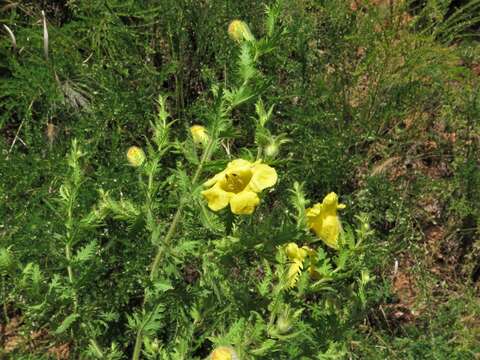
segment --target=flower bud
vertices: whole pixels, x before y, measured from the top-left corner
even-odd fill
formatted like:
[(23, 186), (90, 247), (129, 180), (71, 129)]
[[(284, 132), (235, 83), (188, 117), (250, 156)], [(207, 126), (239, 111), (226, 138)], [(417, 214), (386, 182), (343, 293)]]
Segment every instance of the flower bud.
[(248, 26), (246, 23), (240, 20), (235, 20), (231, 21), (228, 27), (228, 33), (230, 37), (231, 38), (235, 41), (239, 42), (246, 41), (255, 41), (255, 39)]
[(206, 146), (209, 140), (209, 137), (206, 128), (200, 125), (193, 125), (190, 129), (191, 134), (194, 142), (197, 145)]
[(307, 252), (305, 248), (299, 248), (297, 244), (295, 243), (290, 243), (285, 247), (285, 252), (290, 261), (298, 261), (303, 262), (307, 255)]
[(211, 360), (239, 360), (239, 358), (233, 348), (229, 347), (222, 346), (213, 350), (210, 357)]
[(292, 328), (290, 318), (289, 320), (288, 315), (286, 316), (281, 315), (277, 320), (276, 324), (276, 328), (279, 334), (282, 335), (287, 334), (291, 329)]
[(279, 146), (277, 143), (273, 142), (269, 143), (264, 149), (264, 151), (265, 155), (269, 158), (274, 158), (278, 155), (279, 151)]
[(293, 243), (290, 243), (286, 246), (285, 251), (285, 252), (288, 258), (291, 259), (296, 259), (298, 256), (299, 250), (297, 244)]
[(142, 165), (144, 162), (146, 158), (146, 156), (144, 152), (141, 148), (134, 146), (133, 146), (128, 149), (127, 154), (127, 159), (130, 164), (134, 167), (138, 167)]

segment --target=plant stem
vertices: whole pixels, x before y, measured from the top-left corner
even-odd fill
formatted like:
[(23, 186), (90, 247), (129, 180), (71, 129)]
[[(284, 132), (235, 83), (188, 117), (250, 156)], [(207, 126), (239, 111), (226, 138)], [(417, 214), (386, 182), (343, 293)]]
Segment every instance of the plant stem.
[[(181, 200), (164, 240), (161, 244), (159, 244), (157, 253), (151, 267), (150, 278), (152, 281), (155, 279), (159, 264), (163, 256), (164, 252), (163, 250), (169, 246), (175, 232), (180, 219), (182, 214), (183, 209), (185, 205), (185, 199), (181, 199)], [(213, 141), (210, 140), (203, 153), (201, 160), (192, 179), (192, 183), (195, 184), (200, 176), (204, 163), (209, 159)]]
[(98, 344), (95, 339), (90, 339), (90, 343), (93, 348), (95, 351), (97, 356), (101, 358), (103, 358), (104, 355)]
[(151, 282), (155, 279), (158, 267), (161, 259), (164, 253), (162, 250), (168, 246), (174, 234), (182, 213), (184, 205), (184, 203), (182, 200), (175, 214), (163, 243), (158, 246), (158, 250), (154, 260), (151, 267), (150, 278)]
[[(151, 267), (150, 276), (150, 280), (154, 281), (156, 277), (159, 265), (165, 253), (165, 249), (169, 247), (181, 217), (187, 199), (182, 198), (163, 242), (158, 245), (158, 250)], [(211, 138), (205, 149), (192, 179), (192, 184), (196, 183), (202, 171), (204, 164), (210, 157), (211, 150), (212, 150), (214, 141)], [(143, 339), (143, 326), (137, 331), (133, 355), (132, 356), (132, 360), (139, 360), (141, 352)], [(145, 294), (143, 304), (145, 307), (146, 301)]]
[(3, 305), (3, 309), (5, 321), (5, 325), (9, 323), (9, 320), (7, 308), (7, 302), (6, 291), (5, 278), (6, 277), (2, 276), (2, 284), (3, 300), (4, 298)]
[(135, 360), (136, 360), (140, 359), (140, 355), (142, 346), (142, 332), (140, 329), (137, 333), (133, 356), (132, 359)]
[(73, 282), (73, 273), (72, 268), (70, 264), (71, 258), (71, 246), (69, 242), (68, 242), (65, 247), (66, 258), (68, 263), (67, 268), (68, 276), (70, 284), (74, 283)]

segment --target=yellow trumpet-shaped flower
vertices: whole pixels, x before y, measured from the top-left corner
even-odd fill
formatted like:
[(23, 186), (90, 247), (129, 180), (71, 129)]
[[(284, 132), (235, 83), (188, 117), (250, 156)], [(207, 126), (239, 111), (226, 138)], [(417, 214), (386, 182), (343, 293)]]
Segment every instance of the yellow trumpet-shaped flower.
[(136, 146), (132, 146), (128, 149), (127, 154), (127, 159), (130, 164), (134, 167), (138, 167), (142, 165), (146, 158), (144, 151), (140, 148)]
[(245, 22), (236, 19), (236, 20), (231, 21), (228, 27), (228, 33), (230, 37), (234, 40), (238, 42), (240, 42), (244, 40), (249, 41), (254, 41), (255, 39), (248, 26)]
[(209, 137), (206, 128), (200, 125), (194, 125), (190, 127), (190, 131), (195, 144), (199, 145), (206, 146), (209, 140)]
[(214, 211), (218, 211), (230, 205), (231, 212), (238, 215), (242, 214), (247, 215), (252, 214), (256, 207), (260, 203), (260, 199), (257, 194), (266, 188), (271, 187), (277, 182), (278, 177), (275, 169), (258, 161), (253, 163), (242, 159), (236, 159), (227, 164), (227, 168), (204, 183), (204, 187), (210, 187), (209, 189), (202, 191), (202, 195), (206, 198), (209, 208)]
[[(299, 248), (297, 244), (293, 243), (289, 243), (285, 248), (285, 252), (290, 262), (290, 266), (287, 275), (287, 287), (291, 288), (295, 286), (298, 280), (300, 274), (303, 269), (303, 264), (308, 255), (312, 259), (316, 259), (316, 254), (314, 250), (306, 246)], [(308, 270), (311, 275), (313, 275), (314, 271), (313, 267), (311, 265)]]
[(340, 220), (337, 214), (337, 210), (344, 209), (346, 205), (338, 203), (338, 197), (336, 193), (331, 192), (324, 198), (322, 203), (316, 203), (313, 207), (306, 210), (307, 220), (308, 227), (314, 231), (316, 235), (330, 247), (338, 250), (338, 239), (342, 229)]

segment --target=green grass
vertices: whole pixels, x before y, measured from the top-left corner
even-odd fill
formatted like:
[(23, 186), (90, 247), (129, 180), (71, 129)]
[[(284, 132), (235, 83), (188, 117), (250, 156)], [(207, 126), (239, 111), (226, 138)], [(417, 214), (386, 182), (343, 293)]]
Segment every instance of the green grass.
[[(242, 359), (473, 359), (479, 352), (480, 335), (478, 291), (479, 268), (480, 173), (479, 169), (480, 49), (475, 32), (479, 25), (480, 2), (473, 0), (456, 9), (450, 1), (417, 3), (372, 4), (341, 1), (220, 2), (216, 1), (71, 1), (64, 5), (31, 2), (11, 3), (0, 9), (0, 22), (14, 33), (16, 47), (4, 26), (0, 33), (0, 234), (0, 358), (27, 359), (67, 358), (130, 359), (136, 352), (146, 359), (205, 359), (219, 346), (231, 346)], [(250, 217), (210, 211), (201, 193), (201, 184), (236, 158), (254, 160), (259, 157), (277, 170), (279, 181), (261, 194), (261, 203)], [(305, 208), (320, 201), (333, 190), (348, 207), (340, 212), (347, 243), (339, 250), (330, 249), (305, 228)], [(285, 274), (289, 265), (283, 246), (291, 242), (315, 248), (318, 259), (304, 262), (316, 266), (321, 278), (313, 281), (305, 270), (294, 289), (285, 289)], [(257, 42), (234, 42), (227, 33), (228, 23), (236, 17), (247, 22)], [(194, 145), (188, 128), (196, 123), (207, 127), (212, 141), (206, 149)], [(139, 170), (128, 165), (125, 152), (132, 145), (144, 148), (148, 158)], [(45, 10), (48, 34), (48, 58), (45, 50), (41, 11)], [(260, 102), (273, 111), (265, 125), (261, 122)], [(268, 155), (267, 146), (273, 141), (279, 153)], [(151, 271), (156, 253), (161, 261)], [(178, 209), (178, 222), (170, 226)]]

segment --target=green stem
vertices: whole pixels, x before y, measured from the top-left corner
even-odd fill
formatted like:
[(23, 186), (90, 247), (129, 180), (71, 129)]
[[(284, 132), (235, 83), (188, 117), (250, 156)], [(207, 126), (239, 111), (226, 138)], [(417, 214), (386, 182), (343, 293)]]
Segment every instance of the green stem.
[[(182, 214), (183, 209), (185, 205), (185, 199), (182, 199), (172, 221), (169, 229), (167, 233), (163, 242), (159, 244), (157, 253), (151, 267), (150, 280), (154, 280), (156, 276), (157, 270), (164, 253), (164, 249), (169, 247), (171, 241), (175, 232), (180, 219)], [(201, 173), (204, 164), (210, 156), (213, 141), (210, 141), (205, 149), (199, 164), (193, 177), (192, 182), (194, 184), (196, 183)]]
[(140, 329), (137, 333), (133, 356), (132, 359), (135, 360), (136, 360), (140, 359), (140, 355), (142, 346), (142, 332)]
[(9, 320), (7, 308), (7, 302), (6, 291), (5, 278), (6, 277), (2, 276), (2, 284), (3, 300), (4, 298), (3, 305), (3, 309), (5, 321), (5, 325), (9, 323)]
[(98, 344), (95, 339), (90, 339), (90, 343), (92, 347), (95, 351), (97, 356), (101, 358), (103, 358), (104, 355)]
[(260, 160), (262, 155), (262, 147), (259, 143), (257, 149), (257, 151), (256, 160)]
[(73, 310), (75, 314), (77, 312), (78, 304), (78, 299), (77, 294), (75, 288), (73, 288), (73, 284), (74, 280), (73, 271), (71, 264), (70, 265), (71, 259), (71, 245), (69, 240), (65, 246), (65, 250), (66, 258), (68, 263), (67, 268), (69, 283), (72, 285), (74, 297), (73, 302), (74, 308)]
[[(182, 198), (163, 242), (158, 245), (158, 250), (151, 267), (150, 276), (150, 280), (154, 281), (157, 275), (158, 268), (165, 253), (164, 249), (168, 249), (172, 240), (181, 217), (184, 207), (186, 203), (185, 198)], [(199, 164), (192, 179), (192, 184), (196, 183), (202, 171), (204, 164), (209, 158), (213, 145), (213, 141), (210, 140), (203, 153)], [(138, 329), (135, 342), (134, 351), (132, 356), (132, 360), (139, 360), (141, 352), (143, 339), (143, 327)], [(144, 306), (146, 302), (145, 296), (143, 304)]]
[(73, 282), (73, 272), (72, 268), (70, 264), (71, 258), (71, 247), (69, 242), (68, 242), (65, 247), (66, 258), (68, 263), (67, 268), (68, 276), (70, 284), (74, 283)]
[(157, 254), (156, 255), (151, 267), (150, 278), (151, 282), (155, 279), (158, 268), (160, 261), (163, 256), (164, 252), (164, 248), (168, 247), (169, 244), (174, 234), (182, 213), (184, 205), (184, 203), (182, 200), (175, 214), (163, 243), (158, 246)]

